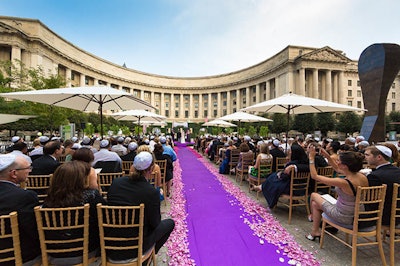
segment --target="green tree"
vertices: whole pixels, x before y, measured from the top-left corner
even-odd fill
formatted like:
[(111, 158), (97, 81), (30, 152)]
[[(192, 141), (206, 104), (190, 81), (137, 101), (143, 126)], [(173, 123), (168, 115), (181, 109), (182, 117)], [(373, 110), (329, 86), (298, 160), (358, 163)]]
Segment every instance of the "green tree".
[(293, 127), (292, 125), (291, 128), (292, 129), (306, 133), (310, 133), (314, 132), (316, 128), (315, 123), (315, 119), (314, 114), (310, 113), (306, 113), (308, 114), (299, 114), (294, 117)]
[(268, 126), (261, 126), (260, 129), (259, 135), (262, 137), (267, 137), (269, 132), (269, 130)]
[(362, 122), (361, 121), (361, 117), (355, 113), (353, 112), (343, 112), (343, 113), (339, 115), (337, 127), (337, 130), (341, 132), (346, 133), (352, 134), (352, 133), (360, 131)]
[(396, 111), (393, 111), (389, 113), (386, 125), (387, 131), (397, 131), (399, 134), (400, 132), (400, 124), (389, 124), (392, 123), (400, 123), (400, 112)]
[[(286, 132), (286, 130), (290, 130), (287, 127), (287, 114), (278, 113), (274, 113), (271, 118), (273, 121), (271, 127), (271, 132), (279, 134), (279, 133)], [(291, 122), (290, 124), (292, 124)], [(289, 118), (290, 120), (290, 117)]]
[(326, 136), (328, 131), (334, 131), (336, 127), (336, 121), (333, 115), (333, 113), (317, 113), (316, 116), (316, 129), (320, 130), (323, 136)]

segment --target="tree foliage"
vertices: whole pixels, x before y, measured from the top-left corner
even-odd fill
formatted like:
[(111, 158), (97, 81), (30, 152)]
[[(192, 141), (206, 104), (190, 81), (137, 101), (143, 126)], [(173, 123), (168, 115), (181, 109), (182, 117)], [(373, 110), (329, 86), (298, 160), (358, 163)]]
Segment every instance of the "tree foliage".
[(337, 130), (344, 133), (349, 134), (351, 134), (355, 132), (359, 132), (362, 124), (360, 116), (353, 112), (344, 112), (339, 115), (339, 117), (337, 126)]
[(308, 114), (299, 114), (295, 116), (293, 124), (290, 129), (292, 129), (305, 133), (312, 133), (315, 131), (316, 127), (316, 125), (315, 121), (314, 114), (310, 113)]
[(336, 121), (333, 115), (333, 113), (317, 113), (315, 118), (316, 124), (316, 129), (321, 131), (322, 135), (325, 136), (327, 135), (328, 131), (334, 131), (336, 128)]

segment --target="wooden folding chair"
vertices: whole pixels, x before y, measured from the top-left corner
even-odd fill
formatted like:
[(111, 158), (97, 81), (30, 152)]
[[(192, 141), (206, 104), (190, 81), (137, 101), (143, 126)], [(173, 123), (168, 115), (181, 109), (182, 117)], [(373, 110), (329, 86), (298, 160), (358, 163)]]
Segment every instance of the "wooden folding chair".
[(383, 237), (384, 242), (389, 234), (390, 261), (390, 265), (393, 266), (395, 265), (395, 243), (396, 243), (400, 242), (400, 238), (395, 236), (400, 234), (400, 227), (398, 224), (396, 227), (396, 220), (398, 221), (400, 218), (400, 194), (399, 189), (400, 185), (394, 182), (393, 187), (392, 201), (391, 210), (390, 224), (389, 226), (385, 225), (382, 225)]
[(236, 169), (236, 182), (240, 181), (240, 186), (242, 183), (243, 179), (245, 179), (248, 175), (249, 166), (253, 165), (254, 163), (254, 156), (252, 152), (251, 153), (247, 153), (242, 155), (241, 160), (241, 168), (240, 170), (237, 166)]
[[(291, 222), (293, 207), (302, 206), (306, 206), (307, 215), (309, 215), (310, 211), (308, 199), (308, 190), (310, 178), (310, 172), (297, 172), (293, 170), (291, 172), (290, 190), (290, 194), (282, 194), (279, 199), (279, 202), (283, 204), (289, 208), (288, 224), (292, 223)], [(280, 200), (283, 199), (284, 201)]]
[[(272, 173), (272, 160), (270, 159), (261, 159), (260, 162), (260, 164), (258, 168), (258, 176), (256, 177), (251, 176), (253, 175), (248, 174), (249, 188), (249, 193), (252, 185), (253, 185), (257, 186), (262, 184), (265, 180), (266, 179), (265, 177)], [(258, 201), (258, 198), (260, 191), (257, 191), (256, 197)]]
[(167, 191), (166, 184), (166, 175), (167, 169), (166, 171), (167, 165), (167, 160), (165, 159), (163, 160), (155, 160), (155, 164), (156, 164), (160, 167), (161, 175), (161, 182), (162, 188), (164, 192), (164, 202), (165, 206), (167, 205), (166, 201), (167, 197), (166, 195)]
[[(39, 237), (42, 256), (42, 265), (46, 266), (51, 265), (89, 265), (89, 204), (85, 204), (84, 206), (61, 208), (43, 208), (39, 206), (34, 208), (35, 215), (38, 228)], [(94, 261), (96, 257), (92, 256), (92, 261)]]
[(133, 161), (122, 161), (122, 171), (126, 174), (124, 175), (129, 175), (130, 173), (130, 169), (133, 164)]
[[(314, 186), (314, 192), (317, 192), (322, 191), (323, 194), (330, 194), (331, 192), (331, 186), (329, 185), (327, 185), (319, 181), (315, 181)], [(333, 178), (334, 170), (332, 167), (333, 166), (328, 166), (324, 167), (320, 167), (317, 169), (318, 175), (321, 175), (326, 177)]]
[(284, 170), (286, 165), (288, 161), (289, 160), (285, 157), (276, 157), (275, 160), (275, 172), (277, 172), (281, 170)]
[(17, 212), (13, 211), (8, 215), (0, 215), (0, 239), (1, 243), (0, 256), (0, 265), (7, 262), (8, 263), (14, 262), (16, 266), (17, 265), (22, 265), (21, 249), (20, 244)]
[(39, 202), (40, 203), (42, 204), (47, 196), (47, 190), (49, 187), (51, 183), (52, 174), (48, 175), (30, 175), (26, 178), (25, 182), (21, 183), (21, 188), (28, 190), (32, 190), (36, 192), (38, 196)]
[[(103, 206), (100, 202), (97, 206), (100, 240), (102, 266), (110, 265), (127, 266), (141, 266), (144, 261), (148, 260), (147, 264), (148, 266), (152, 261), (155, 266), (156, 262), (155, 246), (144, 252), (143, 251), (143, 237), (144, 215), (144, 204), (140, 204), (140, 206)], [(138, 256), (122, 261), (114, 261), (106, 255), (113, 252), (128, 253), (136, 255)]]
[(240, 150), (238, 149), (232, 149), (230, 153), (229, 171), (230, 176), (232, 174), (233, 174), (232, 170), (235, 169), (238, 163), (239, 159)]
[(101, 194), (105, 199), (107, 196), (107, 194), (108, 190), (112, 183), (114, 179), (118, 178), (123, 176), (125, 174), (122, 172), (118, 172), (120, 173), (99, 173), (97, 174), (98, 180), (99, 189), (101, 193)]
[[(352, 248), (352, 265), (356, 266), (357, 250), (358, 246), (378, 245), (379, 251), (383, 265), (386, 265), (386, 261), (383, 249), (381, 231), (381, 222), (385, 197), (386, 185), (380, 186), (364, 187), (358, 186), (356, 195), (356, 199), (354, 211), (354, 219), (353, 224), (349, 225), (340, 224), (332, 220), (324, 212), (322, 215), (322, 227), (320, 245), (321, 249), (323, 246), (325, 234), (329, 235), (348, 247)], [(343, 232), (346, 236), (345, 240), (338, 235), (333, 234), (326, 230), (327, 224)], [(363, 237), (366, 241), (358, 242), (358, 238)], [(368, 223), (368, 227), (359, 226), (363, 223)], [(352, 238), (351, 243), (348, 241), (351, 234)], [(364, 209), (359, 207), (364, 206)]]

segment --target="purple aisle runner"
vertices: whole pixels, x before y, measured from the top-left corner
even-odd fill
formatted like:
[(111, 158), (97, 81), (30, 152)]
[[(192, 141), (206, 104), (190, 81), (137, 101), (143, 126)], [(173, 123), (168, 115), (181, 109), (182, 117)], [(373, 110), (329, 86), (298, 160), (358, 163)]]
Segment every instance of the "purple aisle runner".
[(217, 179), (198, 159), (189, 148), (179, 148), (178, 156), (182, 172), (182, 180), (184, 187), (186, 201), (188, 238), (189, 244), (190, 255), (197, 265), (284, 265), (288, 263), (290, 259), (286, 256), (279, 252), (277, 247), (264, 241), (257, 237), (248, 225), (244, 222), (246, 215), (236, 199), (231, 195), (225, 191), (221, 184)]

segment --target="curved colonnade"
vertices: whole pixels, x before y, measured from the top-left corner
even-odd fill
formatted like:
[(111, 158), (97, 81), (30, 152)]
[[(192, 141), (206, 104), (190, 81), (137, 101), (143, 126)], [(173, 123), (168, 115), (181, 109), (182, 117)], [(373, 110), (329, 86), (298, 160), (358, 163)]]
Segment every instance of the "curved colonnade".
[[(314, 48), (289, 45), (277, 54), (260, 63), (241, 70), (220, 75), (200, 77), (172, 77), (146, 73), (120, 66), (93, 55), (77, 47), (56, 34), (38, 20), (30, 19), (0, 16), (0, 60), (19, 60), (27, 67), (34, 67), (41, 66), (44, 70), (59, 74), (67, 79), (67, 87), (98, 85), (106, 85), (126, 91), (137, 97), (150, 103), (158, 109), (158, 113), (167, 117), (169, 122), (177, 121), (202, 122), (235, 112), (243, 108), (281, 95), (290, 91), (297, 94), (350, 105), (363, 108), (361, 88), (359, 84), (357, 69), (357, 62), (347, 58), (343, 52), (328, 47)], [(395, 103), (396, 95), (390, 94), (388, 98), (388, 111), (397, 110)], [(392, 86), (395, 93), (398, 89), (399, 75)]]

